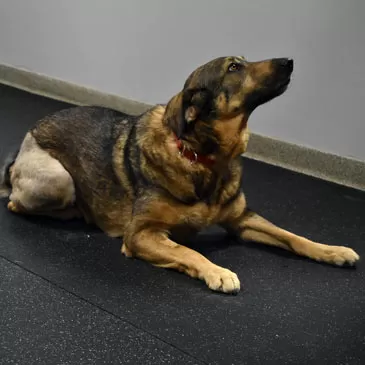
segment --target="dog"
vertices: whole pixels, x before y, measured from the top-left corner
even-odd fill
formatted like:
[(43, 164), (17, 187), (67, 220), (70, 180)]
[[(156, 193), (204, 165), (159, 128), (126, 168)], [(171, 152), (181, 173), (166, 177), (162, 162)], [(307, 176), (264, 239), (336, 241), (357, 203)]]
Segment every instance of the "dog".
[(317, 261), (335, 265), (355, 265), (360, 256), (350, 248), (317, 243), (280, 228), (249, 209), (242, 188), (242, 162), (240, 157), (246, 150), (249, 134), (247, 123), (250, 116), (256, 108), (283, 94), (290, 83), (294, 65), (293, 59), (275, 58), (251, 63), (242, 56), (217, 58), (197, 68), (187, 79), (181, 91), (171, 98), (166, 105), (156, 105), (140, 115), (130, 115), (106, 108), (89, 106), (73, 107), (59, 111), (40, 120), (27, 132), (15, 158), (4, 170), (2, 192), (9, 197), (8, 208), (13, 213), (43, 215), (65, 220), (79, 218), (96, 225), (109, 236), (122, 238), (121, 252), (126, 256), (145, 260), (158, 267), (174, 269), (201, 280), (212, 290), (227, 293), (237, 293), (240, 289), (240, 281), (235, 273), (211, 262), (206, 257), (182, 244), (189, 236), (208, 226), (219, 225), (241, 240), (275, 246)]

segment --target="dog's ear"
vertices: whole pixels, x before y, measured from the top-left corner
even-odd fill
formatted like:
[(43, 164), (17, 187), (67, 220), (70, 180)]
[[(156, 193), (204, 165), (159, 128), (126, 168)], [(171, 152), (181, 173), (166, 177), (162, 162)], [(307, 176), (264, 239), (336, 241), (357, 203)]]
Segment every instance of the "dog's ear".
[(166, 108), (165, 119), (179, 139), (186, 133), (190, 126), (208, 110), (208, 106), (209, 96), (207, 91), (203, 89), (189, 89), (181, 92), (171, 99)]

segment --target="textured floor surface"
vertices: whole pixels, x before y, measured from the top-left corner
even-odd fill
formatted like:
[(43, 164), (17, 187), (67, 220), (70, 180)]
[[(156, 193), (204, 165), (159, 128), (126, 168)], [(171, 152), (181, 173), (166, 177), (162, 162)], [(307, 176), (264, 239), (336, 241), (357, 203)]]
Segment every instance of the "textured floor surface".
[[(227, 296), (213, 293), (201, 282), (175, 272), (155, 268), (141, 261), (125, 259), (119, 252), (120, 240), (108, 238), (97, 230), (78, 222), (58, 222), (45, 219), (21, 217), (8, 213), (3, 199), (0, 205), (0, 364), (193, 364), (281, 364), (303, 364), (348, 365), (365, 364), (365, 263), (361, 261), (356, 269), (337, 268), (316, 263), (281, 251), (253, 244), (238, 245), (228, 241), (220, 231), (212, 230), (203, 233), (193, 246), (211, 260), (236, 272), (244, 289), (236, 296)], [(245, 160), (244, 186), (251, 207), (281, 226), (317, 241), (350, 246), (365, 258), (365, 194), (257, 162)], [(64, 104), (0, 85), (0, 150), (2, 159), (18, 144), (27, 129), (39, 118), (50, 112), (63, 108)]]

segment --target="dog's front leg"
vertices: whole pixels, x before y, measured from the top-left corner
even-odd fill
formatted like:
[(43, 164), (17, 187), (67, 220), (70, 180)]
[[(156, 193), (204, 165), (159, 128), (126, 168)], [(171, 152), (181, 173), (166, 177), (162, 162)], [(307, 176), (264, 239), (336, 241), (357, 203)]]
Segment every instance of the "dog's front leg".
[(124, 240), (122, 248), (122, 253), (129, 257), (136, 257), (147, 261), (158, 267), (173, 269), (183, 272), (190, 276), (204, 281), (211, 290), (227, 293), (235, 293), (239, 291), (240, 287), (240, 283), (236, 274), (227, 269), (217, 266), (202, 255), (195, 251), (184, 246), (180, 245), (169, 239), (167, 233), (156, 228), (146, 228), (137, 231), (128, 233)]
[(244, 196), (242, 195), (236, 201), (232, 203), (231, 211), (232, 213), (226, 221), (224, 225), (227, 229), (234, 233), (242, 239), (248, 241), (256, 242), (279, 247), (290, 251), (298, 255), (304, 256), (317, 261), (340, 266), (346, 264), (353, 265), (359, 260), (359, 256), (355, 251), (348, 247), (328, 245), (314, 242), (306, 238), (296, 235), (277, 226), (247, 208)]

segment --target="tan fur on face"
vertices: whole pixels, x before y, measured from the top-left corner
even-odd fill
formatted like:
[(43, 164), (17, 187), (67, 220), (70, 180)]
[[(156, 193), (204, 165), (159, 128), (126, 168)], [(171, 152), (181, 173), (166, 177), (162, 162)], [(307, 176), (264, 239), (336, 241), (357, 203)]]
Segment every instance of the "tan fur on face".
[(271, 61), (264, 61), (260, 62), (255, 62), (246, 65), (247, 69), (246, 76), (244, 80), (243, 89), (245, 94), (246, 94), (256, 89), (267, 76), (272, 74), (273, 70)]
[(268, 61), (255, 62), (251, 63), (249, 67), (250, 68), (251, 68), (250, 72), (254, 75), (253, 76), (258, 78), (267, 76), (273, 72), (272, 64), (271, 60), (266, 60)]
[(241, 93), (232, 96), (228, 102), (223, 92), (218, 95), (218, 96), (215, 103), (217, 110), (221, 116), (225, 119), (229, 119), (229, 118), (237, 116), (237, 110), (241, 110), (240, 105), (241, 107), (243, 97)]

